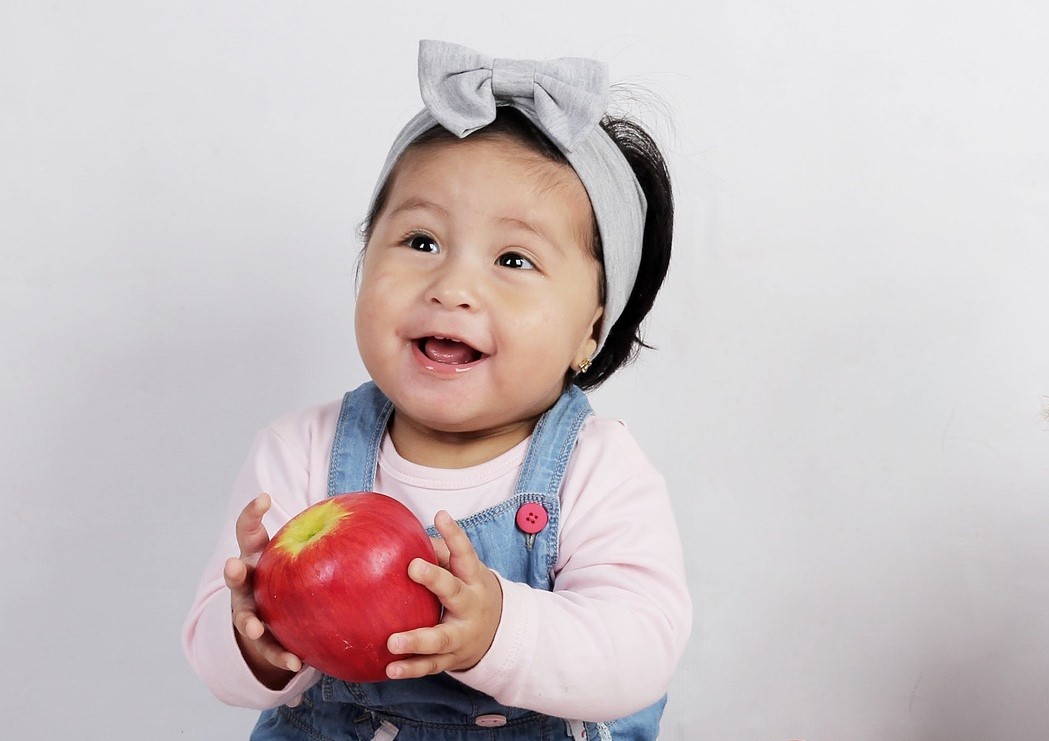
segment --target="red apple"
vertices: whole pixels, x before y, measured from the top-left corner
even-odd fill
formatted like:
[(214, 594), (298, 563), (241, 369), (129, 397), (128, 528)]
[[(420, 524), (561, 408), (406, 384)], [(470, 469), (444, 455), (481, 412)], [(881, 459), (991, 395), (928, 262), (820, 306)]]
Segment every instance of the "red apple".
[(421, 524), (406, 506), (391, 497), (375, 492), (355, 492), (333, 496), (302, 511), (280, 529), (265, 548), (255, 569), (254, 590), (257, 613), (279, 643), (306, 663), (332, 676), (352, 682), (368, 682), (386, 679), (386, 665), (398, 658), (385, 647), (390, 634), (438, 624), (441, 606), (436, 596), (407, 576), (408, 565), (416, 556), (436, 564), (435, 549)]

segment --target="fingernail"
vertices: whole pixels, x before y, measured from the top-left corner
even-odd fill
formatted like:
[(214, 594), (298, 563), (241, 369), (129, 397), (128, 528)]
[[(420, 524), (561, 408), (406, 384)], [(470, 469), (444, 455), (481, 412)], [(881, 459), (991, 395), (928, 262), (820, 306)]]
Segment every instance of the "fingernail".
[(422, 559), (417, 558), (410, 563), (409, 568), (409, 575), (415, 578), (422, 578), (427, 575), (430, 565), (429, 563)]

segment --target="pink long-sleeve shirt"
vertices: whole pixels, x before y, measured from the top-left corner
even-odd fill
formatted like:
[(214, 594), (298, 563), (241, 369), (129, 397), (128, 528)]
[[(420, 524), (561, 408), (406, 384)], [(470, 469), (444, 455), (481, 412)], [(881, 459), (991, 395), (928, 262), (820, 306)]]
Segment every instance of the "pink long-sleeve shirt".
[[(652, 703), (664, 694), (683, 652), (691, 628), (692, 606), (686, 586), (680, 540), (664, 479), (650, 463), (622, 421), (590, 416), (583, 426), (562, 484), (559, 556), (555, 566), (553, 591), (548, 592), (502, 579), (503, 613), (492, 647), (475, 667), (451, 675), (503, 703), (569, 719), (604, 721), (627, 715)], [(327, 497), (329, 459), (341, 402), (336, 401), (283, 417), (259, 432), (236, 480), (217, 547), (208, 562), (183, 629), (183, 647), (191, 665), (219, 699), (229, 704), (262, 709), (292, 702), (320, 676), (307, 666), (282, 691), (269, 690), (255, 678), (238, 649), (231, 620), (230, 597), (222, 576), (224, 560), (239, 553), (234, 524), (241, 510), (262, 491), (272, 496), (272, 506), (263, 521), (271, 535), (300, 510)], [(403, 502), (428, 526), (441, 508), (458, 520), (512, 497), (529, 440), (484, 464), (458, 470), (422, 467), (399, 456), (388, 436), (383, 441), (374, 488)]]

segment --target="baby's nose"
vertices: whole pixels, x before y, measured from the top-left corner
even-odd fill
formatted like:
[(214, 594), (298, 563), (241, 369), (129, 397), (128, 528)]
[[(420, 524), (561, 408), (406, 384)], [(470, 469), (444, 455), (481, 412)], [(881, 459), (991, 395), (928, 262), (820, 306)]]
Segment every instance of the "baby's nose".
[(473, 270), (456, 260), (448, 260), (436, 273), (430, 285), (428, 295), (429, 301), (445, 308), (460, 308), (469, 309), (476, 308), (479, 304), (481, 277)]

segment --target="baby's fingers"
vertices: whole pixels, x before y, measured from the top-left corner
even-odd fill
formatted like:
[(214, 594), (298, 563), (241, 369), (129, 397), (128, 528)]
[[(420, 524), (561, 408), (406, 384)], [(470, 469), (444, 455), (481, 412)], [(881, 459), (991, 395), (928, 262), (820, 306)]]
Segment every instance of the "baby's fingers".
[(231, 593), (231, 607), (234, 626), (244, 637), (254, 640), (260, 637), (264, 631), (263, 624), (256, 616), (254, 596), (248, 579), (249, 567), (244, 561), (236, 558), (229, 558), (226, 563), (223, 572), (225, 582)]
[(262, 519), (271, 506), (271, 500), (268, 494), (263, 493), (247, 504), (238, 517), (235, 528), (236, 538), (241, 551), (241, 559), (252, 558), (259, 555), (269, 541), (269, 536), (263, 524)]
[(416, 629), (391, 635), (387, 643), (387, 647), (390, 652), (399, 655), (421, 654), (426, 655), (437, 655), (454, 653), (457, 648), (452, 628), (444, 625), (440, 625), (433, 627)]
[(387, 646), (390, 652), (404, 657), (387, 665), (387, 676), (392, 679), (401, 679), (416, 678), (438, 673), (456, 668), (461, 661), (458, 643), (454, 629), (446, 625), (441, 625), (431, 628), (422, 628), (393, 635), (389, 638)]
[(421, 558), (416, 558), (409, 565), (408, 574), (411, 579), (427, 588), (449, 609), (455, 609), (457, 598), (465, 593), (465, 585), (463, 581), (445, 569), (435, 565)]
[(270, 664), (276, 667), (284, 669), (297, 674), (302, 668), (302, 660), (285, 649), (267, 633), (255, 642), (256, 648)]
[(467, 582), (472, 582), (482, 571), (483, 567), (469, 538), (463, 530), (447, 512), (441, 511), (435, 516), (434, 523), (441, 535), (448, 553), (447, 560), (447, 568), (456, 576)]
[(253, 615), (252, 622), (257, 623), (258, 635), (253, 637), (238, 629), (242, 636), (252, 642), (254, 651), (273, 666), (296, 673), (302, 668), (302, 662), (298, 657), (288, 651), (272, 637), (271, 633), (265, 632), (263, 624)]
[(227, 560), (224, 570), (224, 577), (231, 594), (232, 623), (242, 645), (250, 642), (252, 651), (274, 666), (297, 673), (302, 667), (302, 662), (298, 657), (288, 651), (271, 636), (257, 615), (254, 597), (248, 582), (249, 566), (240, 559), (232, 558)]
[(250, 594), (251, 590), (248, 577), (250, 566), (239, 558), (229, 558), (225, 563), (223, 571), (224, 582), (236, 599), (238, 595)]
[(418, 678), (454, 669), (454, 658), (448, 655), (421, 655), (393, 662), (387, 666), (387, 676), (391, 679), (405, 679)]
[(439, 536), (435, 537), (431, 537), (430, 539), (434, 549), (438, 564), (444, 568), (448, 568), (450, 555), (448, 546), (442, 537)]

